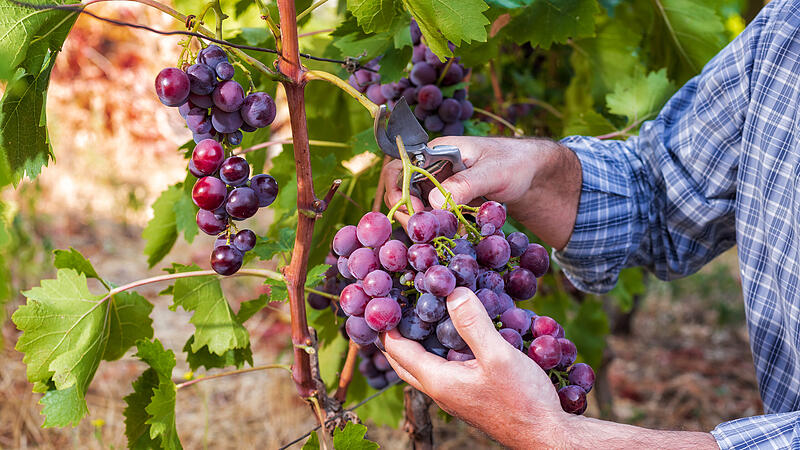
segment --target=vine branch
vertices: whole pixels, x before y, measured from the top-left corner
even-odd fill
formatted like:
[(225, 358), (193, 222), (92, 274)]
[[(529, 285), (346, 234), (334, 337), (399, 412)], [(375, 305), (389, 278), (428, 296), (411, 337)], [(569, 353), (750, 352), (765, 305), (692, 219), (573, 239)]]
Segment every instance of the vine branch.
[(286, 370), (291, 373), (291, 370), (289, 366), (282, 364), (270, 364), (266, 365), (253, 367), (224, 372), (212, 375), (200, 377), (182, 383), (176, 384), (176, 389), (178, 390), (182, 388), (187, 387), (202, 381), (214, 379), (228, 376), (257, 371), (280, 368)]

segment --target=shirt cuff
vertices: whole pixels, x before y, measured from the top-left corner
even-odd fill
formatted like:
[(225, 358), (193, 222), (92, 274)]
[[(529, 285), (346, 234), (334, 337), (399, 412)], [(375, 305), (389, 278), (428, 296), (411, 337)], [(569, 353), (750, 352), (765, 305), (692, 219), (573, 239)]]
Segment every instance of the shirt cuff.
[(794, 448), (800, 441), (799, 425), (800, 412), (782, 413), (743, 418), (720, 424), (711, 432), (721, 449), (759, 449)]
[(603, 293), (612, 289), (616, 283), (620, 271), (624, 268), (629, 255), (634, 251), (634, 240), (636, 235), (641, 235), (641, 225), (637, 191), (633, 171), (625, 155), (629, 152), (624, 141), (604, 141), (589, 137), (571, 136), (562, 140), (561, 144), (571, 149), (579, 159), (582, 171), (582, 187), (575, 225), (569, 241), (563, 250), (553, 252), (553, 258), (564, 270), (569, 280), (580, 290), (595, 293)]

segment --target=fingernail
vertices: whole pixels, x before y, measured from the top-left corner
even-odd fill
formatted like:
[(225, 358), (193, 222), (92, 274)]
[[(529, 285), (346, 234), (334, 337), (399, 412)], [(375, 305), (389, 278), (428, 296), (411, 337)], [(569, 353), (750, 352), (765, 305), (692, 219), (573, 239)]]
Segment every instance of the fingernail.
[(445, 198), (439, 190), (435, 189), (430, 192), (429, 197), (429, 201), (431, 205), (436, 208), (440, 208), (444, 204)]

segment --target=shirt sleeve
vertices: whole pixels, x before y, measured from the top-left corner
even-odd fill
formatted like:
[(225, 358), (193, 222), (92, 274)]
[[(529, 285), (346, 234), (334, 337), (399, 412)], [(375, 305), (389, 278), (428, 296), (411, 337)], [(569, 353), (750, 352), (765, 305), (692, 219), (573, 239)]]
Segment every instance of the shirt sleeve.
[(738, 419), (720, 424), (711, 432), (721, 449), (757, 449), (800, 448), (800, 412), (786, 412)]
[(706, 65), (701, 73), (689, 81), (672, 97), (654, 120), (644, 123), (638, 136), (623, 141), (574, 136), (565, 138), (562, 143), (574, 151), (581, 163), (583, 182), (576, 222), (570, 240), (564, 249), (554, 253), (554, 258), (577, 288), (588, 292), (603, 293), (614, 287), (621, 269), (633, 266), (647, 266), (658, 278), (668, 280), (691, 274), (735, 243), (735, 209), (737, 177), (742, 136), (750, 97), (750, 82), (758, 41), (772, 5), (783, 2), (774, 1), (744, 31)]

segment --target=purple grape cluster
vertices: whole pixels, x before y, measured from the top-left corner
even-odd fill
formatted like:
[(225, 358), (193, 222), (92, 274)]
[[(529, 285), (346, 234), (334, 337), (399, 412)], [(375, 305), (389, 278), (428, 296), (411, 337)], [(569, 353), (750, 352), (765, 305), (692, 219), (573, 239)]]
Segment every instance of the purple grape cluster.
[(378, 347), (374, 344), (363, 346), (359, 349), (359, 355), (361, 359), (358, 366), (359, 371), (366, 379), (368, 385), (374, 389), (379, 390), (387, 386), (400, 380), (399, 377), (391, 366), (383, 353), (379, 351)]
[(463, 89), (454, 90), (452, 97), (445, 97), (441, 88), (458, 84), (464, 80), (469, 71), (459, 63), (459, 58), (447, 58), (443, 63), (421, 40), (421, 32), (416, 22), (412, 21), (410, 29), (413, 45), (412, 67), (407, 76), (396, 82), (380, 85), (380, 75), (372, 70), (380, 69), (379, 60), (374, 60), (364, 65), (368, 70), (357, 70), (349, 77), (349, 83), (367, 96), (375, 104), (388, 104), (391, 109), (402, 95), (410, 105), (415, 105), (414, 114), (428, 131), (445, 135), (464, 135), (464, 121), (473, 116), (473, 106), (467, 98), (467, 91)]
[(273, 203), (278, 193), (278, 185), (276, 180), (268, 174), (260, 174), (250, 177), (250, 167), (247, 161), (239, 156), (226, 156), (226, 152), (220, 143), (213, 139), (204, 139), (195, 146), (189, 165), (189, 172), (198, 178), (192, 190), (192, 200), (200, 208), (196, 216), (197, 227), (206, 234), (217, 236), (211, 256), (211, 267), (220, 275), (231, 275), (237, 272), (242, 265), (244, 253), (254, 248), (256, 241), (256, 234), (247, 228), (235, 232), (234, 220), (243, 220), (251, 217), (262, 207), (268, 206)]
[(166, 105), (179, 108), (179, 112), (192, 132), (195, 144), (207, 139), (214, 139), (232, 146), (241, 145), (244, 131), (250, 132), (269, 126), (274, 120), (276, 113), (276, 106), (271, 96), (263, 92), (252, 92), (245, 96), (245, 92), (241, 85), (232, 79), (235, 73), (234, 67), (228, 60), (228, 56), (222, 48), (216, 45), (210, 45), (199, 52), (196, 63), (188, 66), (183, 70), (176, 68), (165, 68), (156, 76), (155, 87), (159, 99)]
[(525, 234), (517, 232), (505, 236), (502, 229), (507, 217), (504, 205), (491, 201), (482, 204), (474, 213), (476, 227), (480, 235), (468, 232), (452, 212), (438, 209), (417, 212), (409, 219), (406, 231), (402, 236), (393, 231), (389, 219), (381, 213), (371, 212), (364, 215), (356, 226), (348, 225), (337, 232), (331, 245), (337, 257), (336, 265), (340, 275), (353, 282), (342, 289), (339, 299), (339, 307), (347, 315), (346, 332), (356, 344), (367, 346), (375, 343), (379, 333), (395, 329), (406, 338), (418, 341), (430, 352), (452, 361), (474, 360), (474, 355), (456, 329), (447, 311), (446, 298), (457, 286), (467, 287), (475, 293), (503, 338), (513, 346), (526, 354), (552, 377), (565, 411), (580, 415), (586, 408), (586, 395), (594, 383), (594, 372), (587, 364), (575, 364), (577, 348), (564, 334), (564, 328), (553, 319), (516, 306), (514, 302), (531, 299), (537, 291), (537, 279), (549, 270), (549, 257), (545, 248), (529, 241)]

